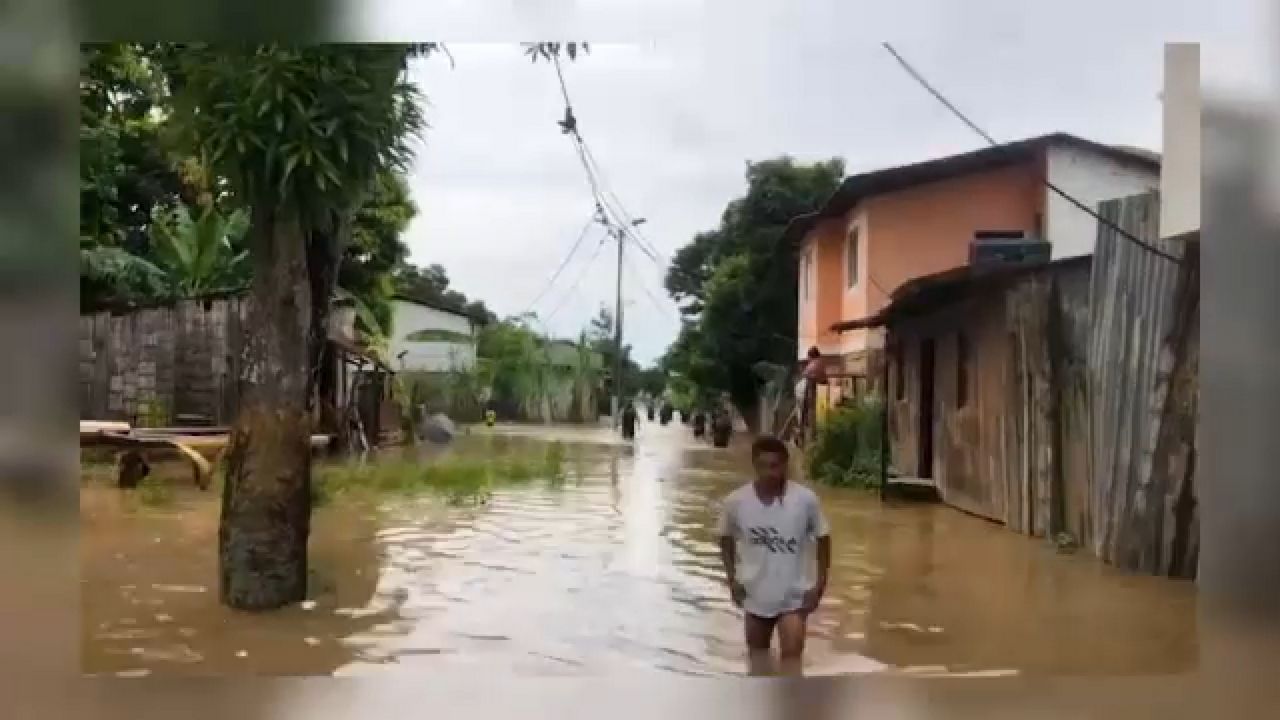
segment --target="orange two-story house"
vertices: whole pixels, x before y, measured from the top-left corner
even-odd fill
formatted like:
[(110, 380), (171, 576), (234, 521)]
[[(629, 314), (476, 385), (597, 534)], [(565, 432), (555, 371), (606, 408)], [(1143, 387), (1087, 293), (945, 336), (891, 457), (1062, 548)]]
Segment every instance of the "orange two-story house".
[(852, 377), (867, 377), (873, 385), (879, 372), (877, 351), (884, 344), (879, 330), (834, 331), (833, 324), (864, 317), (881, 310), (896, 287), (909, 279), (968, 264), (971, 243), (979, 232), (1023, 232), (1049, 242), (1053, 259), (1091, 254), (1097, 233), (1097, 220), (1049, 188), (1047, 182), (1092, 208), (1104, 200), (1146, 192), (1158, 188), (1160, 170), (1159, 155), (1141, 149), (1104, 145), (1065, 134), (1053, 134), (944, 158), (849, 176), (819, 211), (793, 219), (786, 238), (800, 247), (797, 358), (802, 359), (813, 345), (821, 350), (834, 374), (846, 376), (835, 388), (851, 389)]

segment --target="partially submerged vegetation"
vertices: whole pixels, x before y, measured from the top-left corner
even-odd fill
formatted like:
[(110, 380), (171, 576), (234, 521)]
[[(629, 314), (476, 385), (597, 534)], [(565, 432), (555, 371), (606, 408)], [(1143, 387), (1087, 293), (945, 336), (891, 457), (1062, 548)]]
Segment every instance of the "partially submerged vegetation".
[[(372, 461), (319, 464), (314, 468), (312, 482), (313, 504), (321, 507), (344, 497), (391, 495), (408, 496), (422, 495), (443, 498), (449, 505), (473, 505), (486, 503), (496, 488), (540, 481), (559, 485), (566, 479), (566, 450), (561, 442), (553, 442), (542, 447), (496, 453), (480, 458), (447, 456), (426, 460), (408, 455), (398, 457), (391, 454)], [(144, 507), (161, 507), (171, 505), (175, 498), (175, 486), (187, 483), (187, 469), (181, 463), (156, 463), (135, 488), (121, 491)], [(119, 466), (108, 456), (93, 456), (82, 459), (80, 471), (81, 483), (115, 485)], [(220, 467), (214, 478), (220, 481), (225, 468)]]
[(543, 452), (526, 452), (491, 456), (480, 459), (447, 456), (427, 462), (411, 457), (381, 459), (375, 462), (334, 464), (317, 467), (313, 477), (313, 503), (321, 506), (352, 495), (426, 495), (440, 497), (452, 505), (473, 505), (487, 502), (495, 488), (516, 485), (541, 480), (556, 484), (564, 481), (564, 447), (557, 442), (549, 444)]
[(866, 488), (879, 487), (880, 473), (883, 417), (880, 403), (876, 401), (856, 401), (833, 408), (820, 425), (814, 441), (804, 454), (808, 476), (818, 482), (839, 487)]

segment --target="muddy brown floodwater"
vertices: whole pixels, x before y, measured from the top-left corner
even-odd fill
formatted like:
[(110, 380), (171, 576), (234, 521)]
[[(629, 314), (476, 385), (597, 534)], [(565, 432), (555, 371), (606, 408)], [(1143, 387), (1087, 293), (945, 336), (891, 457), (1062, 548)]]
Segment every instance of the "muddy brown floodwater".
[[(746, 668), (739, 613), (726, 596), (713, 531), (717, 500), (748, 476), (746, 447), (717, 450), (692, 440), (685, 427), (645, 425), (634, 447), (622, 446), (606, 428), (512, 429), (461, 438), (451, 452), (466, 456), (492, 453), (496, 442), (507, 448), (539, 447), (556, 438), (566, 446), (565, 481), (497, 488), (487, 504), (459, 508), (428, 497), (360, 501), (342, 498), (316, 510), (311, 540), (311, 602), (271, 613), (239, 613), (220, 607), (216, 586), (218, 497), (175, 483), (175, 499), (162, 507), (143, 506), (98, 481), (82, 487), (82, 663), (85, 673), (133, 675), (318, 674), (354, 675), (394, 672), (589, 676), (643, 670), (699, 675), (743, 674)], [(833, 530), (833, 567), (828, 595), (811, 620), (805, 674), (877, 673), (988, 675), (1125, 675), (1179, 673), (1195, 669), (1198, 655), (1194, 587), (1184, 582), (1129, 576), (940, 505), (883, 505), (872, 493), (818, 488)]]

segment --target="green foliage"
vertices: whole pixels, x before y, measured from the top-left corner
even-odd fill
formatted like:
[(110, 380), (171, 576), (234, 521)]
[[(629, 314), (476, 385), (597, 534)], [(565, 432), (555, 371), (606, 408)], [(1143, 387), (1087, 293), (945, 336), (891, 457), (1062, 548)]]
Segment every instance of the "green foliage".
[(668, 372), (676, 372), (701, 393), (727, 390), (739, 408), (754, 408), (762, 379), (753, 370), (758, 361), (787, 366), (795, 364), (796, 344), (798, 249), (783, 242), (784, 229), (794, 216), (814, 211), (832, 194), (844, 175), (843, 161), (836, 159), (810, 165), (796, 164), (791, 158), (785, 157), (747, 165), (747, 194), (729, 203), (716, 230), (701, 233), (675, 255), (665, 283), (669, 293), (682, 307), (686, 322), (661, 364)]
[(883, 413), (881, 405), (873, 400), (841, 405), (832, 409), (820, 425), (813, 443), (806, 450), (805, 459), (808, 475), (816, 481), (835, 486), (862, 488), (879, 487), (880, 473)]
[(523, 484), (540, 479), (555, 483), (563, 481), (565, 452), (558, 443), (552, 443), (544, 451), (506, 454), (477, 459), (446, 457), (425, 463), (413, 458), (382, 458), (373, 462), (324, 465), (319, 467), (313, 475), (313, 502), (318, 505), (330, 504), (344, 497), (398, 495), (404, 496), (433, 495), (452, 505), (465, 505), (485, 502), (497, 488)]
[(186, 189), (174, 160), (163, 141), (162, 128), (169, 97), (165, 75), (151, 56), (151, 46), (118, 42), (114, 44), (82, 44), (80, 52), (79, 104), (80, 108), (80, 233), (82, 246), (88, 243), (117, 247), (136, 242), (149, 224), (152, 210), (156, 205), (177, 203)]
[(205, 164), (229, 180), (231, 187), (253, 207), (287, 207), (299, 212), (305, 227), (333, 228), (335, 212), (355, 211), (381, 171), (405, 171), (411, 159), (411, 142), (425, 127), (418, 90), (404, 75), (412, 47), (402, 44), (212, 46), (200, 43), (184, 47), (176, 62), (179, 90), (175, 96), (177, 127)]
[(409, 255), (401, 237), (418, 211), (402, 174), (386, 170), (378, 174), (354, 215), (351, 232), (339, 269), (338, 285), (360, 299), (371, 312), (380, 327), (390, 332), (392, 320), (391, 300), (395, 290), (394, 275)]
[[(600, 410), (604, 412), (609, 399), (614, 395), (614, 375), (616, 371), (618, 354), (614, 336), (614, 317), (612, 311), (602, 306), (591, 322), (585, 334), (585, 339), (592, 350), (600, 356), (604, 370), (602, 391), (599, 399), (601, 404)], [(624, 398), (632, 396), (641, 389), (641, 369), (631, 356), (632, 348), (628, 345), (622, 345), (622, 393)]]
[(149, 476), (141, 480), (137, 488), (133, 490), (134, 496), (144, 505), (152, 507), (163, 507), (172, 504), (174, 496), (173, 490), (167, 481), (153, 476)]
[(80, 248), (81, 308), (89, 309), (109, 299), (124, 302), (136, 302), (165, 296), (169, 287), (169, 279), (166, 273), (151, 262), (120, 247), (100, 245)]
[(496, 322), (497, 318), (482, 301), (469, 300), (466, 295), (450, 287), (450, 281), (444, 267), (436, 264), (425, 267), (417, 267), (405, 264), (397, 268), (394, 277), (394, 286), (396, 293), (429, 305), (438, 306), (468, 315), (478, 324), (485, 325)]
[(248, 215), (241, 209), (224, 214), (212, 207), (203, 208), (194, 220), (188, 209), (182, 205), (172, 208), (156, 207), (151, 227), (152, 250), (158, 265), (168, 278), (171, 294), (176, 297), (189, 297), (246, 286), (250, 275), (247, 251), (243, 249), (244, 237), (248, 227)]

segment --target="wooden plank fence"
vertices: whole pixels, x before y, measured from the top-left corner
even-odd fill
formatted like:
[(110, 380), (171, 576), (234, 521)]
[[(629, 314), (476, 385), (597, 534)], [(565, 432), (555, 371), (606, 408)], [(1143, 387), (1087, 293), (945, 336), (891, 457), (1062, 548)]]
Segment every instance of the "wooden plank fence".
[(1088, 360), (1090, 416), (1090, 527), (1086, 533), (1093, 552), (1106, 561), (1125, 568), (1149, 573), (1194, 576), (1194, 438), (1195, 408), (1198, 337), (1198, 251), (1187, 251), (1187, 241), (1158, 239), (1159, 198), (1153, 193), (1101, 203), (1100, 215), (1148, 243), (1184, 260), (1178, 264), (1152, 253), (1100, 223), (1090, 290), (1091, 332)]

